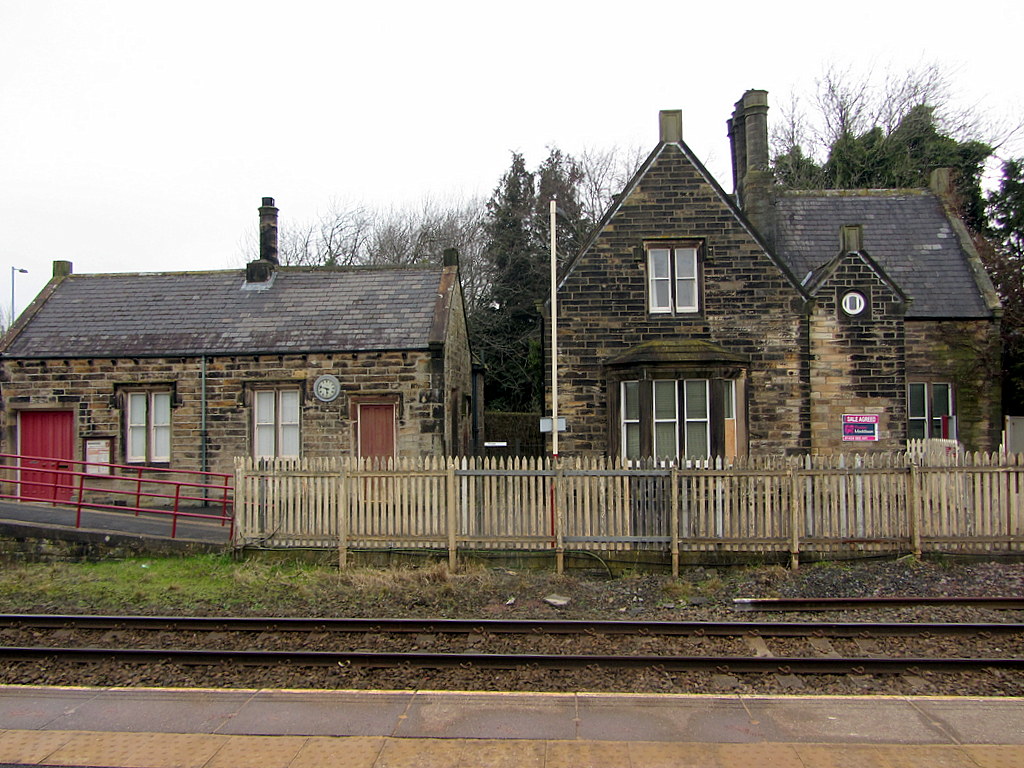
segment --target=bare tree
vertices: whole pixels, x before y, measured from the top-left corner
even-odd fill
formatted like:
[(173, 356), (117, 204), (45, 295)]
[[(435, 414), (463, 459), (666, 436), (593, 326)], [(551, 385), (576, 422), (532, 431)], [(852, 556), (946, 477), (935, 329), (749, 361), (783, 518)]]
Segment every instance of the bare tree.
[(342, 205), (335, 202), (329, 212), (314, 222), (303, 224), (285, 224), (281, 228), (279, 238), (279, 251), (282, 264), (296, 266), (345, 266), (359, 263), (364, 259), (374, 226), (374, 214), (361, 205)]
[(607, 149), (584, 148), (578, 158), (578, 164), (583, 173), (577, 192), (584, 216), (593, 222), (599, 221), (616, 196), (622, 191), (646, 157), (646, 152), (639, 146), (625, 148), (615, 147)]

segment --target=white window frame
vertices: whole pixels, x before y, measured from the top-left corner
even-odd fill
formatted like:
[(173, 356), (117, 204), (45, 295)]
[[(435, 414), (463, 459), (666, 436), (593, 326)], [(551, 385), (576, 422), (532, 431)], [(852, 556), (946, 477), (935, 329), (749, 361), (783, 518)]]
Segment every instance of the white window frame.
[(168, 390), (155, 390), (151, 391), (129, 391), (125, 393), (126, 402), (125, 415), (125, 463), (169, 463), (171, 451), (171, 427), (172, 393)]
[[(699, 312), (700, 304), (700, 285), (698, 251), (698, 246), (673, 246), (649, 245), (647, 249), (648, 299), (649, 312), (653, 314), (686, 314)], [(683, 299), (685, 293), (691, 294), (688, 300)], [(659, 299), (659, 290), (662, 295)]]
[[(711, 379), (653, 379), (648, 381), (651, 388), (649, 406), (645, 409), (640, 407), (642, 380), (629, 380), (620, 382), (620, 407), (619, 422), (621, 455), (627, 459), (633, 460), (647, 457), (631, 454), (629, 435), (631, 429), (642, 435), (642, 423), (649, 418), (652, 445), (651, 450), (655, 459), (661, 461), (683, 458), (707, 458), (711, 451)], [(695, 386), (703, 385), (703, 408), (698, 411), (693, 410), (695, 403), (686, 401), (688, 390)], [(665, 451), (664, 439), (659, 439), (659, 425), (671, 424), (673, 428), (673, 450), (669, 453)], [(701, 446), (692, 445), (690, 425), (703, 424), (704, 440)], [(627, 405), (627, 389), (635, 388), (637, 403), (635, 418), (630, 414)], [(730, 382), (729, 395), (732, 399), (731, 419), (735, 420), (735, 384)], [(659, 414), (659, 389), (663, 392), (660, 404), (672, 406)], [(664, 393), (671, 390), (671, 400), (667, 400)]]
[[(922, 439), (918, 437), (911, 437), (911, 425), (915, 423), (923, 423), (923, 439), (938, 439), (943, 437), (942, 432), (942, 417), (947, 417), (948, 430), (947, 439), (957, 439), (957, 423), (955, 405), (954, 386), (948, 382), (909, 382), (907, 392), (908, 439)], [(913, 397), (912, 393), (915, 387), (919, 387), (923, 395), (924, 414), (920, 416), (913, 416), (911, 409)], [(936, 388), (945, 388), (945, 413), (935, 414), (936, 394)]]
[[(640, 459), (639, 455), (633, 456), (629, 455), (630, 440), (628, 435), (630, 430), (635, 430), (637, 434), (636, 444), (639, 451), (640, 441), (641, 419), (639, 381), (634, 380), (620, 382), (620, 431), (621, 453), (626, 459)], [(629, 415), (627, 405), (628, 400), (627, 393), (627, 386), (634, 388), (636, 400), (636, 414), (634, 418)]]
[[(652, 382), (652, 409), (653, 451), (655, 459), (660, 461), (678, 458), (680, 441), (679, 424), (680, 407), (679, 398), (679, 386), (677, 380), (665, 380), (657, 379)], [(662, 440), (659, 436), (659, 425), (672, 425), (672, 451), (666, 451)], [(671, 413), (659, 415), (659, 389), (670, 394), (667, 398)]]
[[(710, 379), (688, 379), (682, 381), (683, 401), (683, 413), (684, 417), (683, 432), (684, 449), (686, 458), (705, 458), (710, 456), (711, 431), (710, 406)], [(691, 400), (689, 391), (690, 385), (703, 385), (703, 396), (704, 406), (702, 412), (696, 414), (691, 407)], [(699, 453), (691, 443), (690, 430), (690, 424), (704, 424), (704, 444)]]
[[(266, 388), (253, 390), (253, 433), (252, 446), (254, 458), (299, 458), (301, 451), (301, 394), (299, 388)], [(268, 438), (272, 438), (272, 451), (264, 449), (268, 442)]]

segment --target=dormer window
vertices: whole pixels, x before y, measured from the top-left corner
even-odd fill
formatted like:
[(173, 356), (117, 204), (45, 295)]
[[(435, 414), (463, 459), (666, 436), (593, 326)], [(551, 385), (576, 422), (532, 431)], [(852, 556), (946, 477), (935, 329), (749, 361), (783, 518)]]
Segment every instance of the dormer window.
[(648, 244), (647, 249), (648, 299), (650, 313), (674, 314), (679, 313), (696, 313), (699, 309), (699, 266), (698, 255), (699, 249), (696, 244), (664, 245), (660, 244), (654, 245)]

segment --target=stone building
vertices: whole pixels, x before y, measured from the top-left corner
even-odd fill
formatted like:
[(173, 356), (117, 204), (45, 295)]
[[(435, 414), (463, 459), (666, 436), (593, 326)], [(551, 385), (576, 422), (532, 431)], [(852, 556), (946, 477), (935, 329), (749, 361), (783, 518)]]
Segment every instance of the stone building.
[(277, 211), (271, 198), (264, 198), (261, 210), (261, 258), (242, 270), (124, 274), (73, 274), (69, 262), (55, 262), (54, 277), (0, 344), (0, 439), (5, 453), (226, 472), (232, 471), (234, 457), (408, 456), (469, 453), (473, 442), (473, 382), (463, 300), (454, 253), (447, 254), (443, 268), (286, 268), (277, 264)]
[(664, 458), (902, 450), (910, 438), (957, 438), (970, 449), (995, 450), (999, 433), (999, 303), (966, 228), (954, 212), (948, 174), (934, 174), (932, 189), (784, 192), (773, 185), (768, 163), (767, 93), (748, 91), (729, 120), (736, 193), (728, 195), (683, 142), (680, 112), (661, 112), (659, 142), (560, 277), (557, 296), (559, 411), (568, 425), (560, 437), (560, 453)]

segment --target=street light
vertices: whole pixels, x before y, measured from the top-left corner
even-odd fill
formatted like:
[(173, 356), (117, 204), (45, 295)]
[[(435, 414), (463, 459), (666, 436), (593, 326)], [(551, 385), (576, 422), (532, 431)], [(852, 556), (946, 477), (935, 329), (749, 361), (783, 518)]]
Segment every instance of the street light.
[(28, 274), (28, 270), (11, 266), (11, 313), (8, 327), (12, 327), (15, 319), (15, 277), (16, 273)]
[(550, 342), (551, 350), (551, 402), (552, 424), (552, 457), (557, 460), (559, 455), (559, 443), (558, 439), (559, 423), (558, 395), (557, 350), (557, 282), (556, 228), (557, 201), (552, 199), (549, 206), (550, 224), (550, 286), (551, 320), (550, 324), (551, 338)]

